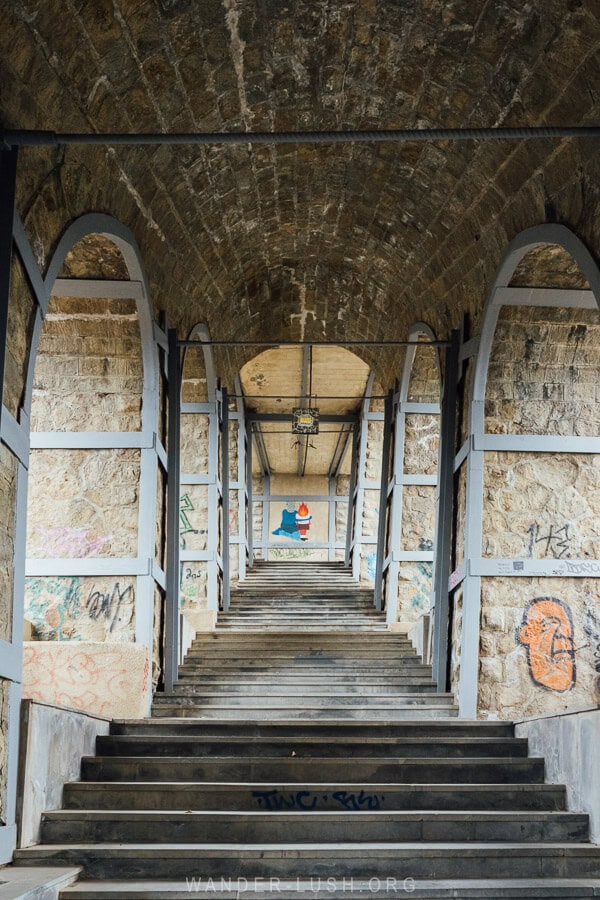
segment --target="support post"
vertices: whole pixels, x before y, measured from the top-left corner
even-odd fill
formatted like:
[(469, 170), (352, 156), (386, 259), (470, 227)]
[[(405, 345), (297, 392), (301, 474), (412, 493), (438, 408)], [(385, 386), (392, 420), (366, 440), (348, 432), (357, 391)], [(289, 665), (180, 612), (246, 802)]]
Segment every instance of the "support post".
[(252, 568), (254, 561), (254, 540), (253, 517), (253, 446), (252, 423), (246, 420), (246, 477), (247, 499), (247, 533), (248, 555), (248, 566)]
[(238, 376), (235, 383), (237, 415), (237, 463), (238, 499), (238, 535), (239, 539), (238, 552), (239, 580), (244, 580), (246, 576), (247, 550), (246, 506), (247, 502), (246, 467), (246, 447), (247, 435), (245, 423), (245, 406), (242, 391), (241, 383)]
[(348, 501), (347, 524), (345, 556), (345, 564), (348, 568), (351, 564), (352, 544), (354, 533), (354, 525), (355, 497), (357, 478), (358, 457), (360, 434), (360, 428), (354, 425), (353, 429), (351, 459), (351, 466)]
[(15, 196), (18, 154), (18, 149), (15, 147), (0, 150), (0, 400), (3, 396), (5, 363), (12, 263), (14, 218), (15, 212)]
[(384, 403), (384, 428), (382, 454), (382, 462), (380, 488), (379, 515), (377, 538), (374, 602), (375, 608), (380, 611), (383, 607), (383, 573), (386, 545), (386, 532), (388, 501), (388, 489), (390, 473), (390, 454), (393, 420), (393, 391), (389, 391)]
[(449, 579), (451, 563), (451, 551), (454, 485), (454, 466), (457, 388), (460, 347), (459, 330), (452, 330), (450, 344), (446, 349), (444, 380), (441, 413), (438, 476), (433, 591), (433, 677), (436, 682), (438, 692), (445, 692), (448, 686), (447, 680), (449, 633)]
[(176, 329), (169, 329), (168, 334), (168, 446), (167, 451), (168, 463), (167, 486), (167, 573), (165, 629), (165, 692), (171, 692), (178, 679), (180, 563), (179, 559), (180, 475), (180, 401), (181, 381), (180, 360)]
[(222, 546), (221, 550), (222, 560), (222, 587), (223, 609), (226, 613), (229, 608), (230, 598), (230, 562), (229, 555), (230, 551), (229, 528), (230, 511), (229, 494), (229, 399), (227, 389), (223, 386), (221, 394), (221, 427), (222, 431), (221, 440), (221, 474), (222, 496)]
[(328, 537), (329, 543), (328, 558), (330, 562), (335, 561), (336, 555), (336, 550), (335, 546), (336, 540), (336, 503), (331, 501), (336, 497), (336, 479), (330, 476), (329, 481), (329, 497), (330, 501), (328, 505)]

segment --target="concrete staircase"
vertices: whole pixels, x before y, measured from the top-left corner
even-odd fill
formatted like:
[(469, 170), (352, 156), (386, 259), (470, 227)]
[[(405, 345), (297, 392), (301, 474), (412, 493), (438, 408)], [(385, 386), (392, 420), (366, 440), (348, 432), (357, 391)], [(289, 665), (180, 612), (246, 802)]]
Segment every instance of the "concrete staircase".
[(388, 633), (350, 576), (340, 566), (310, 566), (310, 589), (298, 564), (259, 565), (234, 594), (229, 615), (213, 634), (198, 635), (180, 670), (180, 680), (171, 695), (157, 694), (151, 720), (113, 722), (109, 736), (98, 738), (96, 756), (82, 760), (82, 781), (64, 786), (64, 808), (44, 814), (41, 845), (17, 852), (20, 865), (82, 865), (82, 881), (61, 894), (65, 899), (190, 897), (323, 898), (355, 896), (441, 898), (563, 898), (600, 896), (600, 848), (588, 842), (588, 816), (566, 811), (564, 786), (544, 784), (544, 760), (528, 757), (526, 741), (516, 739), (511, 723), (457, 720), (452, 697), (435, 693), (430, 670), (415, 654), (405, 636)]

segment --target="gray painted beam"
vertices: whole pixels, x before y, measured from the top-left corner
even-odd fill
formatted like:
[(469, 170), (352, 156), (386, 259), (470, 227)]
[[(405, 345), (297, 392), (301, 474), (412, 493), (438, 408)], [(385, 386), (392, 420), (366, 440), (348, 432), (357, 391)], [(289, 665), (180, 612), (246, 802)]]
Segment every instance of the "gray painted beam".
[(222, 492), (222, 517), (221, 540), (222, 574), (222, 599), (224, 612), (228, 612), (230, 601), (230, 560), (229, 533), (230, 509), (229, 484), (230, 480), (229, 465), (229, 398), (227, 389), (223, 386), (221, 405), (221, 470)]
[[(25, 427), (16, 420), (8, 409), (3, 404), (0, 428), (0, 437), (2, 441), (10, 450), (15, 457), (28, 469), (29, 464), (29, 427)], [(28, 418), (22, 409), (20, 417), (28, 422)]]
[(597, 309), (597, 304), (593, 292), (589, 290), (584, 290), (557, 288), (498, 287), (493, 293), (493, 301), (494, 305), (515, 306), (528, 306), (560, 308)]
[[(303, 354), (301, 378), (301, 389), (299, 403), (301, 407), (305, 404), (308, 396), (308, 385), (312, 354), (312, 348), (310, 344), (303, 346)], [(303, 441), (301, 436), (298, 436), (297, 467), (297, 473), (298, 477), (303, 477), (305, 470), (304, 458), (306, 446), (309, 440), (309, 436), (305, 435)]]
[(335, 561), (336, 555), (335, 551), (336, 533), (336, 512), (337, 508), (336, 497), (336, 481), (334, 477), (329, 477), (329, 485), (330, 501), (328, 510), (329, 514), (328, 519), (328, 531), (329, 549), (328, 558), (331, 562)]
[(144, 299), (144, 287), (141, 281), (128, 280), (57, 278), (54, 282), (51, 289), (51, 296), (97, 299), (131, 299), (140, 300)]
[(358, 460), (360, 437), (361, 432), (359, 428), (355, 426), (352, 432), (351, 470), (349, 486), (346, 536), (345, 551), (345, 565), (350, 567), (354, 535), (355, 513), (355, 498), (357, 482), (357, 476)]
[[(252, 422), (262, 422), (266, 423), (271, 422), (293, 422), (293, 415), (285, 413), (264, 413), (248, 412), (247, 419)], [(320, 423), (328, 424), (329, 423), (353, 423), (357, 422), (358, 418), (355, 414), (322, 414), (319, 418)]]
[(245, 424), (246, 440), (246, 482), (247, 504), (246, 508), (247, 522), (248, 564), (251, 568), (254, 563), (254, 549), (253, 500), (253, 446), (252, 425), (247, 420)]
[(485, 577), (556, 577), (560, 578), (577, 577), (596, 578), (600, 577), (600, 560), (592, 559), (569, 559), (487, 558), (469, 559), (468, 566), (468, 571), (470, 575)]
[(179, 640), (180, 544), (180, 407), (181, 385), (180, 351), (178, 346), (176, 329), (169, 329), (168, 334), (168, 448), (166, 565), (167, 584), (165, 608), (165, 639), (164, 684), (165, 692), (171, 692), (178, 679)]
[(4, 396), (5, 361), (6, 355), (8, 318), (9, 312), (13, 249), (13, 232), (15, 212), (15, 195), (18, 159), (18, 149), (14, 147), (9, 149), (5, 147), (0, 150), (0, 399)]
[(445, 351), (445, 364), (438, 469), (438, 481), (436, 511), (435, 550), (433, 581), (433, 607), (434, 611), (433, 636), (433, 677), (436, 682), (438, 692), (446, 692), (448, 684), (449, 610), (448, 583), (451, 563), (454, 490), (454, 474), (457, 386), (459, 372), (460, 340), (458, 330), (452, 330), (450, 346)]
[(394, 412), (393, 405), (393, 393), (391, 390), (385, 399), (384, 420), (384, 427), (381, 468), (381, 480), (379, 496), (379, 508), (375, 578), (374, 603), (376, 609), (381, 610), (383, 606), (383, 569), (386, 552), (387, 536), (387, 521), (389, 505), (389, 495), (388, 486), (390, 478), (390, 454), (392, 443), (393, 416)]
[(23, 655), (22, 641), (18, 643), (12, 643), (2, 640), (0, 643), (0, 679), (4, 679), (10, 681), (20, 682), (22, 675), (22, 653)]
[(488, 451), (545, 453), (567, 453), (596, 454), (600, 453), (600, 437), (571, 436), (537, 435), (526, 434), (522, 435), (475, 434), (473, 438), (473, 446), (475, 450)]
[(25, 566), (25, 577), (73, 577), (100, 576), (131, 577), (147, 575), (152, 572), (152, 559), (144, 558), (135, 558), (87, 557), (82, 559), (72, 558), (27, 558)]
[(316, 494), (312, 495), (304, 494), (283, 494), (275, 495), (269, 494), (268, 496), (264, 495), (254, 495), (254, 501), (259, 502), (265, 500), (268, 502), (285, 502), (294, 500), (310, 502), (314, 503), (319, 502), (334, 504), (339, 502), (348, 501), (348, 495), (337, 495), (333, 497), (329, 494)]
[(135, 432), (31, 432), (30, 439), (30, 449), (145, 449), (154, 447), (154, 435), (152, 430)]

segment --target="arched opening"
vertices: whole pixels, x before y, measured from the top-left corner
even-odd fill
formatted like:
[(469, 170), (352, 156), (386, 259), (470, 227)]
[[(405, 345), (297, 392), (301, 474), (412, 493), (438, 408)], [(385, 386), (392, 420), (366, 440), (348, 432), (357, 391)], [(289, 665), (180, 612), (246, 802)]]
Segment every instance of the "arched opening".
[(408, 348), (398, 394), (394, 435), (393, 467), (394, 483), (389, 527), (388, 552), (391, 556), (390, 573), (386, 585), (387, 623), (399, 623), (400, 630), (410, 632), (418, 622), (422, 625), (421, 635), (417, 642), (422, 652), (426, 651), (433, 586), (433, 568), (437, 505), (436, 495), (440, 446), (441, 372), (439, 350), (430, 343), (436, 340), (434, 332), (424, 323), (418, 323), (409, 331), (409, 339), (418, 343)]
[(134, 242), (126, 230), (106, 217), (89, 216), (73, 224), (60, 241), (46, 276), (47, 302), (39, 311), (33, 337), (25, 403), (31, 426), (27, 510), (27, 553), (25, 587), (26, 636), (22, 696), (108, 715), (144, 715), (148, 712), (152, 689), (161, 675), (160, 639), (164, 577), (162, 466), (166, 461), (159, 421), (158, 353), (145, 283)]
[(462, 600), (462, 640), (459, 660), (461, 705), (464, 711), (495, 719), (562, 711), (598, 702), (598, 650), (600, 635), (597, 599), (600, 547), (597, 510), (600, 475), (596, 386), (600, 369), (600, 323), (597, 267), (585, 249), (566, 228), (551, 226), (527, 231), (513, 243), (502, 266), (485, 313), (470, 412), (473, 448), (469, 456), (465, 484), (464, 555), (468, 565)]
[[(269, 349), (257, 355), (242, 367), (239, 381), (253, 442), (252, 489), (252, 544), (257, 560), (344, 561), (346, 557), (349, 495), (352, 465), (359, 467), (360, 502), (356, 508), (355, 527), (361, 526), (356, 546), (356, 575), (369, 579), (369, 523), (377, 504), (371, 509), (371, 497), (365, 494), (369, 462), (375, 436), (370, 422), (360, 417), (373, 391), (368, 365), (347, 349), (306, 345)], [(361, 424), (365, 426), (364, 451), (360, 460), (355, 460), (352, 451), (354, 434), (360, 432)], [(315, 420), (304, 434), (297, 410), (304, 411)]]

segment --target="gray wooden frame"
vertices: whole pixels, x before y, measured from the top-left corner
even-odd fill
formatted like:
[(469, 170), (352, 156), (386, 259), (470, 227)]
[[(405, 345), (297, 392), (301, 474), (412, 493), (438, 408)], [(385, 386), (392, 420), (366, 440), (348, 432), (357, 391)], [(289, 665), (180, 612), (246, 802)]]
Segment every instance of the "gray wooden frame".
[[(56, 281), (67, 254), (76, 243), (88, 234), (99, 233), (111, 240), (123, 254), (131, 280), (119, 282), (119, 296), (132, 296), (137, 306), (144, 374), (142, 427), (133, 440), (140, 449), (140, 496), (138, 526), (138, 558), (133, 560), (60, 560), (61, 567), (95, 567), (100, 571), (106, 565), (106, 574), (129, 572), (137, 578), (136, 603), (136, 640), (145, 644), (152, 655), (154, 596), (154, 584), (164, 586), (164, 575), (155, 558), (155, 526), (157, 466), (165, 463), (165, 454), (158, 437), (158, 375), (157, 334), (151, 317), (149, 295), (140, 252), (132, 232), (112, 217), (99, 214), (85, 215), (74, 221), (61, 236), (44, 277), (40, 271), (22, 221), (11, 204), (12, 232), (10, 239), (6, 233), (0, 241), (0, 251), (9, 265), (14, 251), (20, 260), (34, 300), (35, 312), (23, 402), (16, 419), (2, 403), (0, 423), (0, 439), (17, 459), (17, 495), (15, 511), (14, 572), (12, 607), (12, 632), (10, 641), (0, 641), (0, 673), (9, 683), (8, 756), (6, 826), (0, 826), (0, 864), (9, 860), (16, 841), (15, 821), (20, 709), (25, 578), (28, 571), (43, 575), (57, 570), (58, 560), (26, 560), (26, 523), (29, 456), (30, 446), (43, 446), (43, 441), (68, 441), (68, 436), (30, 436), (30, 416), (35, 363), (44, 320), (52, 293), (68, 290), (70, 296), (98, 297), (86, 280), (74, 279)], [(125, 445), (128, 437), (105, 433), (80, 435), (72, 439), (72, 445), (93, 448)], [(2, 286), (0, 303), (8, 310), (10, 281)], [(0, 345), (6, 347), (6, 322), (5, 318), (1, 326)], [(97, 292), (103, 286), (102, 296), (112, 296), (102, 282), (94, 282)], [(152, 675), (150, 667), (147, 680), (150, 687)], [(107, 280), (107, 286), (112, 289), (116, 284)], [(3, 387), (4, 366), (0, 375)]]

